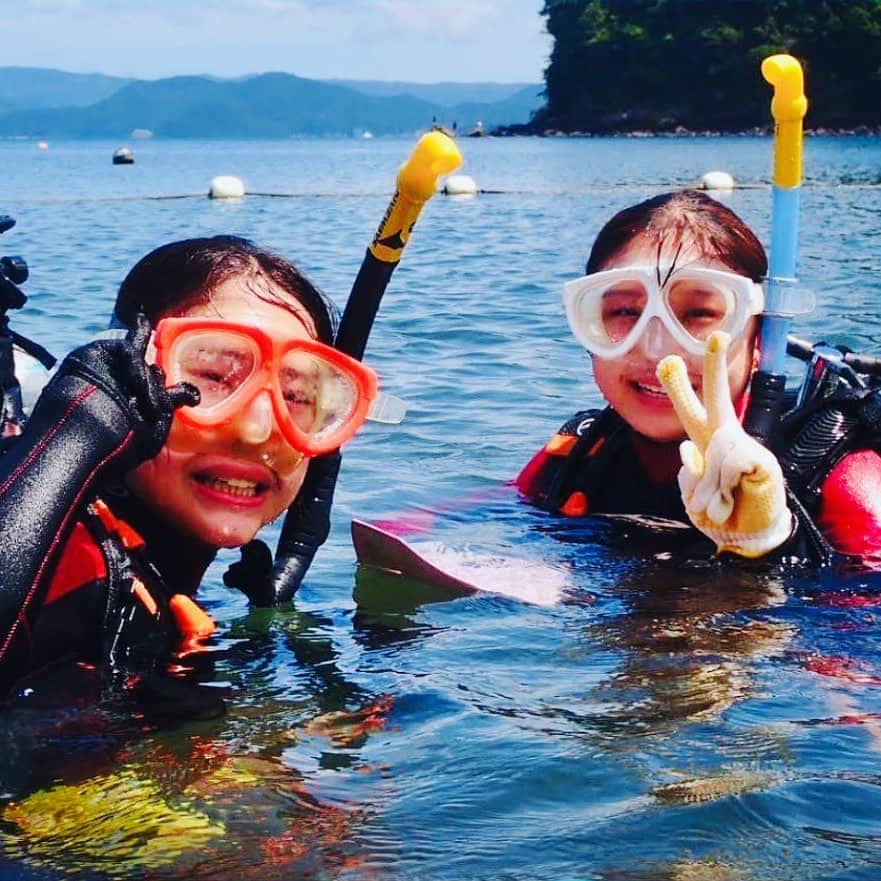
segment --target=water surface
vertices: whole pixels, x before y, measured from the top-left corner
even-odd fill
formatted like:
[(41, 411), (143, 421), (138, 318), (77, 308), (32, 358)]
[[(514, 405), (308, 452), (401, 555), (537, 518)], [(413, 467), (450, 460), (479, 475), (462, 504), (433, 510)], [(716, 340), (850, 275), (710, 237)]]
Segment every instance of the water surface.
[[(346, 448), (331, 536), (291, 608), (256, 612), (220, 582), (229, 554), (209, 572), (203, 599), (221, 627), (220, 679), (230, 687), (226, 717), (143, 729), (118, 708), (32, 706), (6, 714), (2, 795), (41, 808), (2, 828), (0, 877), (288, 878), (427, 879), (874, 878), (881, 858), (879, 585), (875, 579), (685, 567), (652, 560), (666, 536), (641, 545), (608, 523), (566, 523), (521, 505), (503, 486), (570, 413), (599, 403), (587, 359), (567, 331), (560, 301), (561, 282), (581, 274), (592, 237), (612, 212), (656, 193), (695, 183), (706, 170), (726, 170), (746, 186), (721, 197), (769, 241), (771, 140), (733, 137), (704, 139), (486, 139), (461, 142), (465, 168), (488, 193), (466, 200), (437, 197), (424, 212), (387, 294), (367, 355), (386, 389), (406, 400), (410, 413), (398, 428), (371, 425)], [(24, 254), (31, 266), (30, 301), (14, 326), (61, 353), (106, 326), (115, 287), (135, 260), (154, 246), (177, 237), (225, 232), (243, 233), (288, 255), (342, 305), (411, 140), (342, 141), (135, 143), (136, 165), (111, 166), (114, 143), (0, 142), (5, 211), (19, 219), (0, 252)], [(807, 140), (800, 274), (818, 293), (820, 309), (797, 327), (802, 334), (881, 352), (879, 142), (865, 138)], [(439, 514), (438, 531), (449, 544), (489, 549), (556, 567), (571, 585), (564, 602), (547, 609), (488, 594), (444, 601), (418, 585), (355, 566), (348, 521), (415, 512)], [(33, 817), (83, 803), (120, 805), (107, 816), (97, 808), (69, 827), (40, 825)], [(204, 197), (215, 174), (240, 175), (252, 195), (235, 203)], [(487, 494), (479, 507), (461, 511), (450, 499)], [(163, 828), (178, 845), (146, 847)], [(48, 803), (23, 801), (37, 790), (50, 790)]]

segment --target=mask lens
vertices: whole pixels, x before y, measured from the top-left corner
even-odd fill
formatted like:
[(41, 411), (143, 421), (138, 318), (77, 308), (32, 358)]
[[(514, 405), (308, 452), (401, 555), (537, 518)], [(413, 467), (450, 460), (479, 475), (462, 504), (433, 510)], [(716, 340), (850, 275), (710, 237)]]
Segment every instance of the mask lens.
[(648, 294), (643, 284), (636, 280), (622, 280), (601, 291), (601, 301), (599, 311), (599, 326), (595, 329), (600, 331), (603, 343), (617, 344), (624, 340), (633, 329), (643, 314), (648, 300)]
[(673, 278), (666, 291), (666, 303), (670, 313), (686, 334), (695, 340), (705, 342), (714, 331), (732, 332), (736, 311), (735, 295), (732, 289), (722, 282), (685, 278), (677, 279)]
[(213, 331), (182, 334), (172, 351), (170, 371), (175, 382), (186, 381), (198, 387), (201, 397), (199, 409), (209, 409), (227, 400), (241, 387), (254, 372), (259, 357), (255, 344), (249, 339), (237, 334)]
[(293, 423), (301, 431), (314, 437), (332, 433), (341, 427), (351, 416), (358, 402), (358, 388), (354, 381), (343, 371), (315, 354), (293, 350), (283, 357), (279, 370), (279, 383), (286, 409)]

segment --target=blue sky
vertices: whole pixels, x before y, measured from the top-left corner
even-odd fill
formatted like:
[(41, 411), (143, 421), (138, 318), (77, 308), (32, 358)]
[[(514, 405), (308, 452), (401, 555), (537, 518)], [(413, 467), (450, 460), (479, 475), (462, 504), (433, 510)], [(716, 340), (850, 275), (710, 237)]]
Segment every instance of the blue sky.
[(551, 45), (540, 12), (544, 0), (2, 0), (3, 66), (53, 67), (76, 72), (94, 72), (151, 79), (178, 74), (210, 74), (229, 77), (274, 70), (315, 78), (377, 79), (422, 82), (454, 81), (541, 82)]

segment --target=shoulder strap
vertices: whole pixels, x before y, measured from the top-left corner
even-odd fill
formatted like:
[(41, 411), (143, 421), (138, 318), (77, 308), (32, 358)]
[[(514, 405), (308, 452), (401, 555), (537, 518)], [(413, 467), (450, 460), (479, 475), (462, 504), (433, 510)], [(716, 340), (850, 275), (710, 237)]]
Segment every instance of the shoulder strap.
[[(115, 666), (115, 658), (121, 636), (124, 617), (123, 609), (136, 597), (135, 585), (141, 581), (135, 576), (130, 550), (141, 537), (125, 524), (126, 530), (119, 529), (121, 523), (101, 499), (95, 499), (86, 507), (84, 522), (100, 549), (106, 564), (107, 591), (101, 625), (102, 640), (105, 645), (104, 656), (110, 659), (111, 666)], [(158, 604), (149, 591), (138, 591), (140, 603), (152, 614), (158, 609)]]

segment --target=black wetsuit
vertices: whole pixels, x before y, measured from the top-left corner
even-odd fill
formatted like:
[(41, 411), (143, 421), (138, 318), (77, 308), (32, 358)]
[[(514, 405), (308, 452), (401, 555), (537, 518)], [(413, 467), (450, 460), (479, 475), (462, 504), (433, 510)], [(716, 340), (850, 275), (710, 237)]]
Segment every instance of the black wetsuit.
[(71, 659), (95, 666), (112, 680), (131, 682), (164, 666), (182, 635), (181, 616), (170, 610), (173, 595), (193, 593), (195, 563), (169, 525), (161, 523), (131, 497), (111, 491), (129, 469), (156, 454), (164, 442), (176, 404), (175, 390), (166, 390), (161, 374), (145, 365), (142, 352), (150, 329), (140, 325), (135, 340), (104, 340), (90, 344), (68, 356), (39, 399), (24, 430), (0, 459), (0, 667), (0, 693), (8, 693), (22, 677), (59, 660)]

